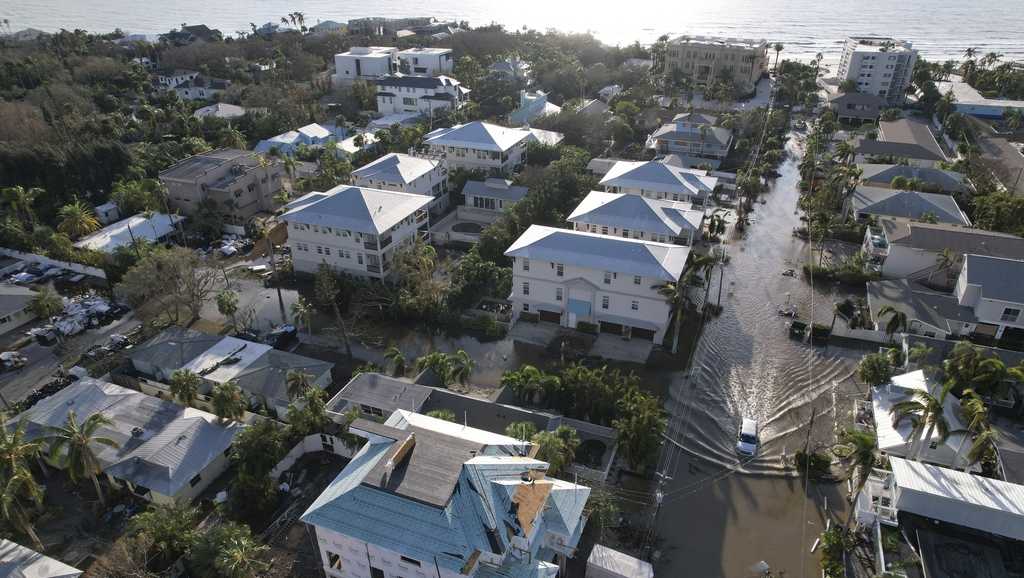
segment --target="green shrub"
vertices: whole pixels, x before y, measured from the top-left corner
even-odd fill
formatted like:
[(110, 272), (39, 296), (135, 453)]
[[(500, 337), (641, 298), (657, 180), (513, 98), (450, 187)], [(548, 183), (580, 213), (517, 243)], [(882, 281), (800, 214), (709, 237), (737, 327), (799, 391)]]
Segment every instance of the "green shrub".
[(532, 323), (537, 323), (539, 320), (539, 316), (537, 313), (529, 312), (523, 312), (519, 314), (519, 319), (525, 321)]
[(596, 324), (584, 321), (578, 321), (576, 327), (577, 330), (585, 333), (594, 334), (598, 334), (598, 327)]

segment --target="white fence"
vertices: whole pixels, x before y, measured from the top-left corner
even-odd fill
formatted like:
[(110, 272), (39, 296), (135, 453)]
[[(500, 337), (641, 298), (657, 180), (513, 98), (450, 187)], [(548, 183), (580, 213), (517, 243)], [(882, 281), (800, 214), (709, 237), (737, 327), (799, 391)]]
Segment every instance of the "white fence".
[(296, 444), (274, 468), (270, 473), (271, 479), (277, 480), (283, 473), (291, 468), (304, 454), (322, 451), (332, 453), (350, 459), (359, 448), (346, 446), (345, 440), (335, 436), (326, 434), (311, 434)]
[(43, 256), (0, 247), (0, 254), (27, 262), (37, 263), (42, 265), (58, 267), (79, 273), (107, 280), (106, 274), (102, 269), (86, 265), (57, 260)]

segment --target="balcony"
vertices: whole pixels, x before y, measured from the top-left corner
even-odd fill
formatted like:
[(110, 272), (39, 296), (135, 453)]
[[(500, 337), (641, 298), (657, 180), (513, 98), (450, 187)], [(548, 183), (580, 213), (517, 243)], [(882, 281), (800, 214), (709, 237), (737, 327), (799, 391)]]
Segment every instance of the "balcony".
[(863, 247), (868, 256), (874, 260), (883, 260), (889, 255), (889, 243), (884, 230), (876, 227), (868, 227), (865, 233), (865, 238)]
[(889, 526), (898, 526), (898, 510), (896, 506), (897, 490), (892, 474), (884, 470), (874, 469), (869, 475), (868, 479), (856, 500), (857, 518), (861, 523), (870, 525), (876, 521)]
[(385, 248), (391, 244), (393, 239), (390, 235), (389, 236), (381, 238), (379, 241), (379, 247), (381, 250)]
[(381, 273), (381, 267), (378, 265), (372, 264), (368, 264), (367, 266), (366, 264), (367, 271), (371, 273), (377, 273), (377, 274)]

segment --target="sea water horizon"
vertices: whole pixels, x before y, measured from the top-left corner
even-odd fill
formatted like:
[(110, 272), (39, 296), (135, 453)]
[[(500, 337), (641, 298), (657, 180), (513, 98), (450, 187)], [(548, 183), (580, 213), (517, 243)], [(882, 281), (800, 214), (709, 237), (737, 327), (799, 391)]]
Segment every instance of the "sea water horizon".
[(851, 35), (885, 35), (912, 42), (925, 58), (933, 60), (960, 59), (968, 46), (982, 54), (996, 52), (1006, 60), (1024, 60), (1024, 7), (1019, 1), (989, 0), (956, 1), (952, 0), (859, 0), (855, 2), (822, 2), (818, 0), (782, 0), (773, 4), (752, 0), (720, 0), (712, 4), (695, 0), (642, 0), (638, 2), (521, 0), (515, 3), (486, 0), (437, 0), (428, 5), (400, 0), (377, 0), (371, 3), (346, 0), (223, 0), (213, 3), (200, 0), (178, 0), (150, 5), (134, 0), (6, 0), (0, 3), (0, 20), (7, 19), (11, 30), (34, 28), (49, 32), (68, 29), (108, 32), (118, 28), (128, 33), (151, 34), (163, 33), (182, 24), (206, 24), (229, 35), (250, 29), (250, 23), (280, 22), (281, 17), (298, 10), (304, 14), (307, 26), (326, 20), (344, 21), (369, 16), (395, 17), (430, 16), (445, 20), (466, 20), (474, 27), (500, 23), (508, 29), (558, 30), (563, 32), (590, 33), (608, 45), (649, 44), (661, 36), (688, 34), (763, 39), (784, 44), (783, 58), (808, 59), (821, 52), (827, 61), (837, 61), (844, 38)]

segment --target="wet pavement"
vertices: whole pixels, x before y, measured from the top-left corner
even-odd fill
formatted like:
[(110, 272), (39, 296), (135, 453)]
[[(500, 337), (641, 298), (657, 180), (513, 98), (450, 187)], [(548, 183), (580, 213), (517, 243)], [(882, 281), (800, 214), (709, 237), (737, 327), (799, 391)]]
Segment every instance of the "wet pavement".
[[(797, 213), (799, 142), (790, 139), (790, 157), (780, 168), (780, 175), (753, 214), (753, 222), (743, 238), (727, 233), (730, 262), (725, 268), (721, 316), (707, 320), (689, 372), (665, 376), (670, 382), (666, 408), (670, 415), (667, 441), (659, 462), (659, 471), (671, 478), (663, 485), (664, 499), (657, 518), (656, 573), (671, 576), (752, 576), (751, 567), (761, 561), (787, 576), (818, 575), (816, 555), (808, 553), (811, 545), (824, 528), (826, 496), (835, 517), (844, 511), (840, 485), (805, 485), (785, 460), (806, 444), (821, 449), (832, 443), (837, 414), (841, 422), (863, 389), (850, 378), (862, 352), (833, 347), (815, 347), (788, 339), (786, 321), (776, 310), (787, 302), (797, 306), (801, 319), (827, 324), (832, 322), (832, 304), (847, 294), (834, 285), (811, 285), (798, 273), (809, 247), (791, 234), (801, 224)], [(734, 448), (741, 419), (758, 420), (762, 445), (756, 458), (740, 460)], [(717, 295), (719, 271), (713, 272), (712, 299)], [(811, 435), (807, 435), (812, 413), (817, 413)], [(797, 269), (796, 277), (781, 275), (787, 269)]]

